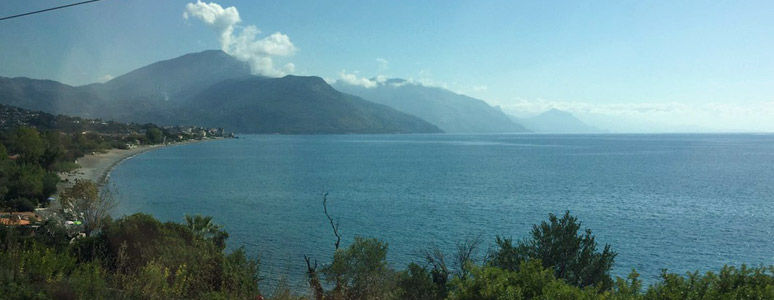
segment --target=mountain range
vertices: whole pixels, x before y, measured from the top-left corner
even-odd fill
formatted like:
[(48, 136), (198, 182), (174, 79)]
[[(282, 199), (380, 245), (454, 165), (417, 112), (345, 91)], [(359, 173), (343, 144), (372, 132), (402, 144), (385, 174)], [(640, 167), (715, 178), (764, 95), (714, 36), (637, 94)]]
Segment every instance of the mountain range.
[(448, 133), (497, 133), (524, 132), (528, 131), (525, 127), (510, 120), (508, 116), (499, 109), (491, 106), (482, 100), (459, 94), (437, 87), (430, 87), (400, 79), (390, 79), (381, 81), (371, 80), (376, 83), (376, 87), (366, 87), (348, 84), (340, 80), (335, 83), (334, 87), (344, 92), (359, 96), (370, 101), (390, 106), (409, 114), (417, 116), (437, 126)]
[(76, 87), (48, 80), (0, 77), (0, 103), (52, 113), (139, 123), (149, 122), (166, 125), (199, 125), (225, 128), (230, 131), (245, 133), (433, 133), (442, 132), (439, 128), (417, 117), (337, 91), (318, 77), (287, 76), (282, 78), (269, 78), (251, 75), (249, 66), (219, 50), (210, 50), (154, 63), (105, 82)]
[(168, 125), (192, 125), (223, 128), (229, 131), (243, 133), (327, 134), (332, 133), (503, 133), (532, 131), (541, 132), (583, 133), (600, 132), (566, 112), (551, 110), (532, 118), (519, 119), (511, 116), (479, 99), (401, 79), (372, 80), (376, 85), (368, 88), (339, 81), (331, 86), (318, 76), (289, 76), (274, 78), (252, 75), (249, 65), (219, 50), (208, 50), (150, 64), (105, 82), (79, 86), (72, 86), (49, 80), (0, 77), (0, 103), (50, 113), (128, 122)]
[(536, 116), (527, 118), (519, 118), (512, 116), (509, 117), (515, 122), (522, 124), (532, 131), (539, 133), (567, 133), (572, 134), (595, 133), (604, 133), (605, 131), (586, 124), (571, 113), (553, 108), (552, 108)]

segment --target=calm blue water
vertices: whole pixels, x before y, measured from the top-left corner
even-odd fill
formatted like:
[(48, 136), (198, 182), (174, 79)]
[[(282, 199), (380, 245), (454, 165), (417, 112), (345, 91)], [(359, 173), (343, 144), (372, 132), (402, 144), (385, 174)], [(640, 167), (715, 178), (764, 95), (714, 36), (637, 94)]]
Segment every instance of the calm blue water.
[(357, 235), (378, 237), (389, 243), (389, 260), (394, 267), (403, 268), (408, 262), (421, 260), (417, 251), (434, 246), (451, 251), (456, 242), (480, 235), (489, 246), (497, 235), (525, 238), (533, 225), (547, 219), (547, 214), (569, 210), (594, 232), (599, 244), (609, 243), (619, 253), (613, 274), (625, 276), (634, 267), (650, 282), (657, 277), (663, 267), (675, 272), (718, 270), (723, 264), (774, 264), (774, 135), (355, 135), (333, 136), (254, 136), (165, 148), (137, 156), (119, 165), (110, 176), (120, 195), (119, 215), (146, 211), (161, 219), (181, 222), (185, 213), (211, 215), (231, 233), (230, 248), (242, 246), (262, 258), (262, 273), (270, 282), (283, 275), (302, 288), (305, 254), (326, 263), (332, 256), (334, 237), (322, 211), (321, 190), (329, 191), (329, 211), (338, 218), (345, 246)]

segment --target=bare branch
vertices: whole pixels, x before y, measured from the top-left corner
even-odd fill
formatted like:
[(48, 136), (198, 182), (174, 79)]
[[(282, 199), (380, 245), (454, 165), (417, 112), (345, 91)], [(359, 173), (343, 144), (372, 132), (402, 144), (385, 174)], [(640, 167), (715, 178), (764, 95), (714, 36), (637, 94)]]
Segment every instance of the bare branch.
[(435, 247), (423, 250), (422, 254), (426, 261), (427, 265), (432, 265), (433, 269), (437, 270), (446, 276), (450, 273), (445, 261), (445, 257), (442, 251), (437, 246)]
[(327, 210), (327, 197), (328, 193), (327, 191), (322, 193), (323, 201), (324, 212), (330, 223), (332, 227), (334, 235), (336, 236), (335, 249), (336, 250), (338, 250), (340, 245), (341, 237), (338, 231), (339, 225), (336, 221), (335, 223), (334, 220), (330, 215)]
[(308, 274), (310, 287), (313, 291), (316, 300), (323, 300), (324, 295), (324, 291), (316, 272), (317, 266), (317, 262), (315, 259), (313, 267), (311, 263), (311, 259), (308, 256), (304, 255), (304, 258), (306, 262), (308, 270), (307, 273)]
[(459, 242), (456, 244), (457, 248), (456, 259), (456, 266), (458, 270), (460, 278), (465, 279), (470, 271), (468, 268), (468, 263), (475, 263), (476, 261), (474, 255), (479, 247), (483, 242), (482, 236), (481, 235), (471, 238), (466, 238), (464, 242)]

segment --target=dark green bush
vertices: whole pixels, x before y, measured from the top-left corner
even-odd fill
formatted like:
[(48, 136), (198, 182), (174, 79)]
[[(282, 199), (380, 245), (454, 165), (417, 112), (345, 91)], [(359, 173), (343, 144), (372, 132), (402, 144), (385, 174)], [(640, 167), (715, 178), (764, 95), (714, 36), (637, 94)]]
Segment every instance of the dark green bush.
[(36, 207), (36, 205), (32, 200), (25, 198), (17, 198), (15, 199), (14, 199), (9, 202), (9, 206), (13, 211), (26, 212), (34, 211)]
[(496, 237), (497, 247), (487, 264), (508, 270), (517, 270), (523, 261), (540, 260), (545, 268), (554, 270), (554, 275), (558, 278), (564, 279), (567, 283), (580, 287), (594, 286), (601, 290), (607, 290), (611, 288), (613, 283), (609, 273), (613, 265), (616, 254), (607, 244), (599, 253), (595, 239), (590, 229), (586, 229), (583, 233), (579, 233), (582, 224), (575, 217), (571, 216), (568, 210), (561, 219), (549, 213), (549, 221), (533, 226), (531, 237), (520, 241), (514, 246), (511, 239)]

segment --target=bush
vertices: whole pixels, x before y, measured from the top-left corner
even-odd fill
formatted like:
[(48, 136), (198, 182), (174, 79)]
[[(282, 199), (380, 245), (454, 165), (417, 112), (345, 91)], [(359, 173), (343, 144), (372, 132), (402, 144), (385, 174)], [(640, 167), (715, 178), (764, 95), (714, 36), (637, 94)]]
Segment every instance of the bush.
[(552, 269), (544, 268), (539, 260), (530, 260), (520, 264), (516, 271), (512, 271), (490, 266), (480, 267), (472, 267), (471, 276), (464, 280), (457, 278), (452, 281), (453, 288), (449, 299), (458, 300), (489, 300), (512, 299), (598, 299), (602, 298), (592, 290), (583, 289), (567, 284), (562, 280), (554, 277)]
[(35, 210), (36, 206), (36, 205), (32, 200), (25, 198), (17, 198), (10, 201), (9, 205), (13, 211), (24, 212), (30, 212)]
[(394, 299), (395, 276), (394, 271), (388, 267), (386, 260), (387, 244), (374, 238), (355, 237), (355, 241), (348, 248), (335, 250), (333, 261), (322, 270), (328, 283), (337, 283), (332, 295), (334, 299)]
[(106, 223), (104, 229), (94, 236), (76, 239), (71, 243), (69, 237), (59, 228), (50, 224), (45, 224), (35, 231), (0, 226), (0, 298), (5, 299), (105, 299), (119, 296), (130, 299), (253, 299), (259, 294), (258, 283), (258, 261), (247, 257), (242, 249), (226, 255), (212, 240), (198, 238), (184, 225), (170, 222), (162, 223), (148, 215), (139, 214)]
[(668, 273), (662, 270), (661, 281), (653, 285), (647, 290), (644, 299), (662, 299), (666, 300), (677, 299), (692, 300), (697, 299), (774, 299), (774, 267), (749, 268), (743, 264), (740, 268), (724, 266), (718, 275), (712, 272), (700, 276), (698, 272), (688, 273), (685, 277)]
[(414, 263), (408, 265), (406, 270), (402, 271), (398, 274), (397, 285), (398, 285), (400, 294), (398, 298), (409, 300), (432, 300), (436, 299), (440, 300), (446, 298), (441, 293), (440, 289), (433, 280), (432, 274), (426, 268)]
[(560, 219), (553, 214), (549, 214), (549, 222), (543, 222), (539, 225), (534, 225), (531, 234), (531, 238), (519, 241), (515, 247), (510, 239), (497, 237), (496, 241), (498, 249), (492, 253), (488, 264), (508, 270), (517, 270), (522, 262), (535, 259), (540, 260), (545, 268), (554, 270), (554, 275), (558, 278), (564, 279), (567, 283), (580, 287), (594, 286), (602, 290), (610, 289), (613, 283), (609, 273), (613, 265), (616, 253), (606, 244), (602, 252), (597, 252), (597, 244), (589, 228), (584, 233), (578, 234), (582, 224), (568, 212)]

